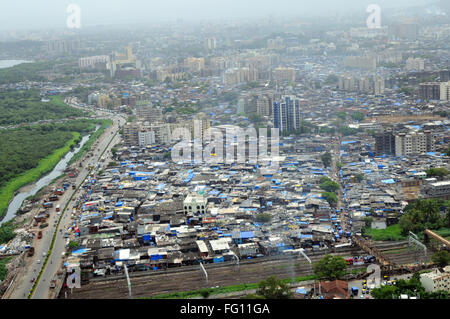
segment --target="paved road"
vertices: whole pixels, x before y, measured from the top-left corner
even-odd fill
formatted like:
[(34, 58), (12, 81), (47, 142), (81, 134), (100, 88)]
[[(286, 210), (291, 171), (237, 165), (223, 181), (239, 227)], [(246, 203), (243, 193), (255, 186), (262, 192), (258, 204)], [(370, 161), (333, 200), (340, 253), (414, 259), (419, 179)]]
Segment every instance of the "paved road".
[[(71, 216), (72, 210), (70, 204), (62, 218), (53, 249), (49, 260), (54, 261), (51, 263), (47, 263), (46, 267), (33, 295), (32, 299), (45, 299), (49, 298), (50, 288), (50, 282), (56, 274), (60, 267), (63, 252), (65, 252), (65, 247), (66, 239), (63, 238), (65, 230), (72, 224)], [(120, 138), (118, 134), (110, 144), (111, 138), (119, 129), (118, 122), (120, 118), (116, 117), (114, 125), (107, 130), (99, 142), (97, 148), (101, 148), (99, 153), (97, 149), (94, 153), (94, 157), (87, 161), (94, 164), (94, 165), (98, 163), (100, 159), (100, 155), (106, 148), (109, 143), (109, 146), (105, 153), (109, 151), (113, 146), (119, 142)], [(87, 176), (89, 172), (85, 165), (79, 175), (79, 179), (83, 179)], [(126, 120), (120, 119), (122, 125)], [(78, 186), (82, 180), (77, 181)], [(80, 194), (81, 190), (75, 195), (77, 196)]]
[[(32, 257), (26, 257), (26, 262), (24, 267), (18, 275), (13, 285), (10, 290), (8, 298), (13, 299), (26, 299), (33, 285), (32, 280), (36, 278), (41, 269), (45, 254), (48, 252), (53, 235), (56, 227), (55, 223), (60, 216), (53, 212), (48, 220), (49, 226), (43, 232), (43, 237), (40, 239), (35, 239), (35, 255)], [(41, 299), (45, 299), (49, 297), (50, 287), (50, 283), (61, 266), (62, 259), (62, 255), (65, 250), (66, 239), (63, 238), (65, 232), (71, 223), (72, 205), (69, 204), (61, 220), (52, 253), (47, 264), (34, 293), (33, 298)], [(92, 162), (97, 163), (102, 152), (119, 129), (118, 122), (121, 126), (126, 122), (121, 116), (113, 115), (114, 124), (104, 132), (98, 141), (98, 146), (95, 148), (100, 148), (100, 153), (96, 149), (92, 151), (94, 157), (87, 160), (88, 163)], [(70, 198), (75, 191), (70, 188), (62, 195), (57, 203), (63, 209)], [(77, 186), (81, 184), (89, 172), (87, 165), (83, 165), (82, 169), (79, 168), (79, 174), (75, 181)], [(120, 138), (118, 134), (110, 145), (109, 149), (119, 142)], [(111, 114), (107, 114), (111, 118)]]

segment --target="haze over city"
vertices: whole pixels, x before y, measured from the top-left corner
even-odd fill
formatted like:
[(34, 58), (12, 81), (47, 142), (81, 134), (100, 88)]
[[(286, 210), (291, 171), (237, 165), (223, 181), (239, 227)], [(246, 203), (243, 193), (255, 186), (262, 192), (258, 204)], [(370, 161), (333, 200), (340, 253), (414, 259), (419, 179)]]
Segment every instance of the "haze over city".
[[(308, 306), (325, 318), (357, 313), (354, 300), (370, 311), (370, 300), (409, 300), (408, 309), (421, 306), (417, 299), (450, 299), (450, 2), (442, 0), (226, 0), (14, 0), (0, 3), (0, 295), (2, 299), (58, 299), (64, 311), (51, 313), (84, 315), (88, 307), (71, 304), (71, 299), (93, 300), (102, 317), (121, 308), (133, 315), (140, 305), (148, 316), (161, 309), (163, 318), (242, 316), (280, 318), (289, 311), (299, 317)], [(403, 306), (398, 315), (382, 306), (383, 315), (404, 318)], [(114, 299), (113, 303), (104, 306), (99, 299)], [(327, 308), (328, 300), (350, 300), (345, 303), (337, 301)], [(122, 307), (123, 298), (132, 301)]]
[(82, 21), (84, 26), (145, 23), (173, 22), (180, 19), (187, 21), (196, 21), (203, 20), (214, 21), (232, 18), (236, 19), (274, 17), (310, 17), (317, 16), (334, 17), (338, 15), (357, 13), (363, 15), (368, 5), (374, 3), (380, 6), (385, 10), (396, 8), (434, 3), (432, 0), (397, 0), (393, 1), (385, 0), (374, 1), (370, 0), (320, 0), (316, 1), (302, 0), (278, 0), (275, 6), (273, 0), (193, 0), (189, 1), (181, 0), (168, 0), (164, 1), (156, 0), (93, 0), (42, 0), (38, 1), (28, 0), (18, 0), (16, 1), (5, 1), (0, 12), (0, 30), (55, 28), (65, 27), (67, 18), (66, 9), (70, 4), (78, 4), (82, 11)]

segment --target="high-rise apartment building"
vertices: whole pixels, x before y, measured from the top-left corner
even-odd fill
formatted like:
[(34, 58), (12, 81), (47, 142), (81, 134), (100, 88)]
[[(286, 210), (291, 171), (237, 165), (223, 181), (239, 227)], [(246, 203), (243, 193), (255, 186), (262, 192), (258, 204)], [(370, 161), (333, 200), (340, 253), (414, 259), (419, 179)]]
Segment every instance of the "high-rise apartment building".
[(243, 83), (250, 82), (254, 82), (258, 81), (258, 70), (253, 68), (244, 67), (242, 68), (234, 68), (226, 70), (223, 76), (223, 81), (224, 85), (231, 86), (237, 85)]
[(358, 88), (359, 92), (363, 92), (368, 93), (370, 90), (370, 82), (368, 78), (361, 78), (360, 80), (359, 78)]
[(421, 72), (424, 70), (425, 66), (425, 62), (423, 59), (417, 58), (408, 58), (406, 61), (405, 71), (414, 71)]
[(291, 68), (279, 67), (273, 70), (273, 79), (277, 81), (284, 81), (295, 82), (296, 78), (296, 73), (295, 69)]
[(375, 69), (377, 65), (376, 58), (371, 56), (346, 56), (344, 60), (344, 66), (346, 67), (364, 69)]
[(379, 77), (374, 77), (373, 91), (374, 95), (381, 95), (384, 93), (385, 87), (385, 81), (383, 78)]
[(417, 40), (417, 39), (419, 35), (419, 25), (415, 23), (401, 23), (397, 24), (393, 24), (388, 27), (388, 32), (391, 37), (395, 39), (400, 39), (413, 41)]
[(260, 95), (262, 96), (258, 96), (256, 103), (256, 111), (259, 116), (264, 117), (266, 116), (269, 117), (272, 115), (272, 111), (273, 99), (268, 95)]
[(107, 55), (102, 55), (100, 56), (95, 56), (80, 58), (79, 61), (79, 67), (82, 68), (96, 67), (97, 65), (101, 64), (105, 66), (105, 68), (109, 68), (110, 66), (110, 57)]
[(376, 155), (406, 156), (422, 154), (423, 153), (435, 151), (434, 138), (430, 131), (403, 133), (394, 134), (391, 130), (376, 134), (375, 139), (376, 144), (375, 149)]
[(450, 81), (448, 82), (442, 82), (440, 85), (440, 100), (443, 101), (450, 101)]
[(207, 38), (205, 41), (205, 45), (206, 49), (211, 50), (213, 50), (217, 48), (217, 43), (216, 38), (212, 37), (214, 38)]
[(340, 90), (349, 91), (353, 91), (355, 88), (355, 81), (354, 77), (350, 76), (344, 76), (344, 75), (339, 77), (338, 86), (338, 87)]
[(423, 101), (434, 100), (440, 100), (441, 96), (440, 92), (441, 84), (440, 82), (427, 82), (425, 83), (420, 83), (419, 86), (419, 96)]
[(130, 122), (132, 123), (128, 123), (123, 126), (123, 137), (126, 145), (139, 145), (139, 132), (141, 128), (140, 124), (135, 122)]
[(425, 131), (423, 132), (418, 132), (406, 134), (407, 133), (400, 133), (395, 136), (395, 155), (397, 156), (416, 155), (428, 152), (434, 151), (433, 137), (430, 131)]
[(211, 127), (210, 123), (210, 119), (209, 116), (202, 112), (201, 112), (197, 114), (196, 114), (193, 119), (191, 123), (191, 133), (194, 138), (204, 139), (206, 131)]
[(376, 155), (395, 155), (395, 137), (392, 131), (385, 131), (379, 133), (375, 135), (375, 151)]
[(72, 53), (76, 52), (80, 49), (81, 45), (79, 40), (51, 40), (46, 43), (46, 48), (48, 53)]
[(300, 105), (300, 100), (293, 96), (284, 96), (280, 102), (274, 101), (273, 104), (273, 110), (272, 112), (274, 128), (279, 128), (280, 131), (290, 131), (300, 129), (301, 122)]
[(199, 72), (205, 68), (205, 62), (204, 58), (199, 58), (189, 57), (191, 58), (186, 58), (184, 61), (184, 65), (189, 71), (194, 72)]
[(145, 129), (147, 130), (142, 130), (138, 132), (138, 142), (140, 147), (155, 144), (156, 140), (155, 136), (155, 132), (151, 130)]

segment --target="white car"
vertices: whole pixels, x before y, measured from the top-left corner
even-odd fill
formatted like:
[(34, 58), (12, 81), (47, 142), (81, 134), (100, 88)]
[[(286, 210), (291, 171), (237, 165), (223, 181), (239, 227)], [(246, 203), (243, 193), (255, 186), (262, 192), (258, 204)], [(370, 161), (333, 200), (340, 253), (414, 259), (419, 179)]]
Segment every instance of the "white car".
[(40, 264), (40, 260), (37, 260), (37, 264)]

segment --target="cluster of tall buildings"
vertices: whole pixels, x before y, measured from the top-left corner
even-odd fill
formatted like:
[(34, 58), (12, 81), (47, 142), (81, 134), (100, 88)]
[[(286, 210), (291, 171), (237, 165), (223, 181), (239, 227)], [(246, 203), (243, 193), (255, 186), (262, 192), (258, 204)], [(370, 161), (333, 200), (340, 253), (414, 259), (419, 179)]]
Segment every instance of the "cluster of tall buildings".
[(46, 51), (51, 54), (71, 53), (75, 53), (79, 51), (81, 47), (81, 43), (79, 39), (71, 40), (65, 40), (59, 39), (57, 40), (49, 40), (46, 44)]
[(376, 69), (377, 63), (377, 61), (375, 57), (371, 56), (348, 56), (344, 58), (344, 65), (345, 67), (362, 69), (368, 69), (372, 70)]
[(383, 78), (375, 76), (371, 77), (363, 77), (359, 79), (355, 79), (355, 77), (346, 75), (340, 75), (338, 82), (338, 87), (340, 90), (352, 92), (353, 91), (358, 91), (364, 93), (371, 93), (375, 95), (380, 95), (384, 93), (385, 87), (385, 81)]
[(238, 99), (237, 110), (237, 114), (243, 114), (247, 115), (256, 114), (261, 117), (266, 117), (270, 118), (272, 114), (273, 98), (272, 94), (263, 93), (261, 94), (243, 95)]
[(415, 71), (420, 72), (424, 70), (425, 68), (425, 63), (424, 59), (418, 58), (413, 58), (411, 57), (406, 60), (405, 70), (408, 71)]
[(210, 122), (210, 118), (204, 113), (198, 113), (190, 120), (179, 119), (177, 122), (169, 123), (163, 119), (161, 111), (157, 108), (150, 106), (141, 106), (137, 108), (136, 117), (137, 115), (137, 120), (123, 125), (123, 137), (126, 145), (144, 147), (150, 145), (157, 144), (166, 145), (173, 142), (180, 137), (173, 136), (174, 131), (179, 128), (186, 128), (191, 134), (191, 138), (204, 139), (207, 131), (211, 127)]
[(440, 100), (441, 98), (441, 83), (439, 82), (427, 82), (423, 83), (419, 83), (419, 98), (423, 101), (436, 100)]
[(97, 56), (85, 57), (79, 59), (79, 67), (83, 69), (87, 68), (110, 69), (111, 65), (110, 66), (111, 61), (110, 56), (106, 55), (101, 55)]
[(413, 22), (407, 22), (403, 23), (393, 24), (388, 27), (388, 32), (391, 38), (398, 40), (400, 39), (414, 41), (419, 37), (419, 29), (420, 29), (418, 24)]
[(379, 133), (375, 136), (375, 150), (377, 155), (405, 156), (412, 155), (417, 155), (429, 152), (433, 152), (435, 149), (433, 134), (429, 131), (417, 132), (411, 132), (407, 133), (401, 132), (395, 133), (391, 130), (387, 130)]
[(254, 82), (258, 81), (258, 70), (254, 68), (244, 67), (242, 68), (234, 68), (226, 70), (223, 76), (223, 81), (224, 85), (228, 86), (232, 86), (237, 85), (248, 82)]
[(189, 57), (184, 60), (184, 67), (188, 69), (191, 72), (199, 72), (205, 68), (205, 60), (206, 59), (202, 58)]
[(273, 79), (276, 81), (282, 81), (291, 82), (295, 82), (296, 78), (296, 73), (295, 69), (291, 68), (281, 67), (277, 67), (279, 68), (275, 68), (273, 72)]

